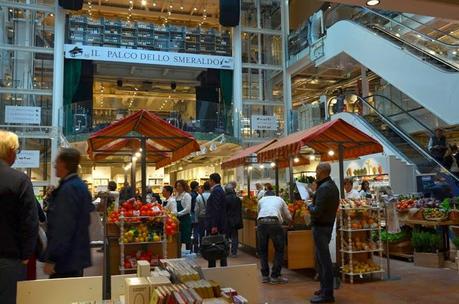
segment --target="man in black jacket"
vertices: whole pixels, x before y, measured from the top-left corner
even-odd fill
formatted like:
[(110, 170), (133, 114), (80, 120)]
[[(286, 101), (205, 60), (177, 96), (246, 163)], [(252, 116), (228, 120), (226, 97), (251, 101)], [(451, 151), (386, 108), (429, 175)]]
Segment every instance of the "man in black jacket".
[[(207, 230), (212, 234), (221, 234), (225, 235), (227, 232), (227, 215), (226, 210), (227, 208), (225, 198), (225, 193), (221, 185), (220, 186), (221, 178), (218, 173), (214, 173), (209, 176), (209, 183), (211, 187), (211, 193), (207, 201), (206, 209), (207, 225)], [(227, 257), (221, 259), (220, 262), (221, 267), (227, 266)], [(208, 260), (209, 268), (216, 266), (216, 260)]]
[(339, 191), (336, 185), (330, 177), (331, 169), (329, 163), (321, 163), (316, 167), (317, 189), (312, 204), (308, 206), (311, 216), (312, 229), (315, 246), (316, 259), (318, 264), (318, 269), (320, 280), (320, 288), (310, 302), (313, 303), (334, 303), (334, 298), (333, 293), (334, 289), (333, 278), (333, 268), (329, 248), (329, 244), (331, 240), (333, 228), (339, 203)]
[(236, 194), (235, 190), (234, 183), (230, 183), (225, 186), (225, 200), (227, 207), (227, 220), (228, 218), (227, 227), (227, 238), (231, 240), (231, 254), (233, 257), (237, 256), (239, 242), (238, 239), (238, 231), (243, 228), (242, 213), (242, 203), (240, 198)]
[(44, 268), (45, 273), (50, 275), (50, 278), (56, 278), (79, 277), (83, 276), (83, 269), (91, 265), (90, 240), (89, 235), (90, 213), (94, 208), (90, 194), (84, 182), (78, 177), (77, 173), (80, 160), (80, 154), (78, 150), (72, 148), (62, 149), (55, 162), (56, 176), (61, 178), (58, 188), (55, 189), (50, 199), (48, 213), (48, 244), (46, 256), (47, 258)]
[(0, 131), (0, 244), (0, 303), (5, 304), (12, 304), (16, 303), (16, 296), (17, 282), (26, 279), (26, 267), (29, 258), (33, 255), (38, 237), (38, 216), (37, 205), (31, 181), (25, 174), (11, 168), (16, 159), (16, 155), (19, 149), (19, 143), (18, 138), (15, 134), (10, 132)]

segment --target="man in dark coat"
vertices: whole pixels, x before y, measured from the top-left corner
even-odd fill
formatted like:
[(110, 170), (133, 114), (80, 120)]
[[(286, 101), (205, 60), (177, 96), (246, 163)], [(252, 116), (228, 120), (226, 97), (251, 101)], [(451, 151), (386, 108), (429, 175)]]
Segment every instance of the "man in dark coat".
[(50, 275), (50, 278), (56, 278), (79, 277), (83, 276), (83, 269), (91, 266), (90, 240), (89, 235), (90, 213), (94, 208), (91, 197), (87, 187), (77, 174), (80, 158), (80, 154), (78, 150), (69, 148), (61, 151), (56, 160), (55, 168), (57, 177), (61, 178), (59, 186), (54, 191), (50, 200), (48, 212), (48, 244), (46, 256), (47, 258), (44, 268), (45, 273)]
[[(227, 216), (226, 212), (227, 208), (225, 200), (225, 193), (221, 185), (220, 186), (221, 178), (218, 173), (214, 173), (209, 176), (209, 183), (211, 187), (211, 193), (207, 201), (206, 209), (207, 225), (208, 230), (212, 234), (221, 234), (225, 235), (227, 232)], [(221, 259), (220, 262), (221, 267), (227, 266), (227, 257)], [(209, 260), (209, 268), (216, 266), (216, 260)]]
[(19, 150), (19, 143), (17, 135), (13, 133), (4, 131), (0, 131), (0, 206), (2, 211), (0, 213), (0, 303), (5, 304), (16, 304), (16, 290), (18, 281), (26, 280), (26, 270), (28, 261), (34, 253), (38, 234), (38, 213), (36, 199), (33, 190), (32, 184), (28, 176), (21, 172), (11, 168), (16, 160), (16, 155)]
[(315, 296), (311, 299), (311, 303), (334, 303), (334, 291), (333, 266), (329, 249), (329, 244), (331, 240), (336, 214), (339, 204), (339, 191), (336, 185), (330, 177), (331, 169), (329, 163), (321, 163), (316, 167), (317, 189), (312, 204), (308, 206), (311, 216), (312, 231), (314, 240), (316, 257), (318, 265), (318, 269), (320, 280), (320, 290), (315, 292)]
[(242, 213), (242, 203), (240, 198), (236, 194), (233, 182), (225, 185), (225, 200), (227, 207), (227, 217), (228, 221), (227, 226), (227, 236), (231, 241), (231, 255), (236, 257), (238, 249), (238, 230), (243, 228)]

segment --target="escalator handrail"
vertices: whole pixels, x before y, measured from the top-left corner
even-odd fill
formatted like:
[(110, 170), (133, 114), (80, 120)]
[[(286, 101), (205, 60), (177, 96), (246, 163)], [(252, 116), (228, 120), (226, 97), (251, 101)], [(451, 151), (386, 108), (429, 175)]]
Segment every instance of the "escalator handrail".
[[(441, 64), (445, 65), (454, 70), (459, 71), (459, 67), (449, 62), (438, 56), (436, 56), (421, 48), (415, 44), (414, 44), (402, 39), (402, 38), (395, 35), (392, 32), (388, 31), (381, 27), (374, 25), (373, 27), (378, 29), (378, 31), (382, 32), (387, 35), (403, 44), (415, 49), (416, 50), (420, 52), (426, 56), (441, 63)], [(441, 71), (445, 71), (444, 69)]]
[[(370, 108), (387, 124), (391, 127), (391, 129), (395, 132), (406, 141), (411, 146), (426, 158), (430, 161), (434, 163), (440, 168), (446, 172), (455, 180), (459, 183), (459, 178), (455, 176), (452, 172), (447, 169), (439, 162), (435, 159), (423, 148), (416, 142), (404, 131), (399, 128), (396, 124), (392, 122), (392, 120), (382, 113), (371, 104), (367, 100), (367, 99), (377, 95), (368, 96), (363, 98), (357, 95), (352, 95), (357, 97), (357, 99)], [(396, 103), (384, 96), (381, 96), (388, 100), (394, 104)]]
[[(434, 132), (426, 125), (421, 121), (404, 109), (399, 105), (391, 99), (383, 95), (377, 94), (376, 94), (368, 96), (362, 98), (366, 100), (367, 100), (371, 98), (381, 98), (385, 100), (393, 105), (401, 111), (401, 113), (397, 113), (397, 115), (404, 114), (408, 116), (411, 119), (415, 121), (425, 129), (425, 131), (430, 135), (428, 136), (433, 136)], [(376, 108), (373, 105), (372, 108)], [(369, 101), (365, 102), (368, 103), (368, 102)]]
[[(458, 41), (459, 43), (459, 38), (456, 38), (458, 37), (452, 35), (449, 33), (436, 28), (428, 25), (419, 21), (412, 17), (408, 16), (404, 13), (403, 13), (399, 15), (411, 20), (412, 21), (416, 22), (422, 26), (426, 27), (436, 32), (438, 32), (442, 34), (443, 35)], [(459, 44), (455, 45), (453, 46), (459, 46)]]
[[(456, 48), (459, 46), (459, 42), (458, 44), (451, 44), (447, 43), (425, 34), (426, 33), (420, 32), (420, 31), (400, 22), (393, 19), (366, 7), (359, 7), (362, 8), (364, 12), (365, 11), (369, 12), (387, 20), (391, 22), (393, 22), (412, 31), (421, 36), (431, 41), (436, 43), (441, 44), (447, 47)], [(448, 36), (449, 36), (454, 39), (459, 41), (457, 38), (448, 34)], [(437, 31), (439, 30), (432, 28), (432, 30)], [(417, 22), (419, 23), (423, 25), (425, 25), (418, 21)], [(440, 33), (444, 34), (443, 32)]]

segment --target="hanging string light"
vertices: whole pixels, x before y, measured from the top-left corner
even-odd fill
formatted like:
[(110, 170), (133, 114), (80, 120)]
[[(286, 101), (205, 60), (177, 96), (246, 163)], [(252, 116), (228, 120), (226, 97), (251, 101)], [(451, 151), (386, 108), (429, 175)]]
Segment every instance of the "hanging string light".
[(88, 10), (88, 14), (91, 18), (92, 16), (92, 0), (88, 0), (87, 2)]
[(129, 6), (128, 11), (127, 22), (129, 23), (131, 21), (133, 8), (134, 8), (134, 2), (133, 0), (129, 0)]

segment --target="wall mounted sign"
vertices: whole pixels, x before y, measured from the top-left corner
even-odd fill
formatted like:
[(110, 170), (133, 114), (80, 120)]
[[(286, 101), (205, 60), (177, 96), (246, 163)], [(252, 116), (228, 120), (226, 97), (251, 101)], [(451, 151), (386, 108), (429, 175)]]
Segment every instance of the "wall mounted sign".
[(180, 53), (134, 49), (130, 49), (90, 46), (69, 44), (65, 44), (64, 48), (65, 52), (65, 58), (72, 59), (95, 60), (102, 61), (119, 62), (168, 66), (194, 67), (199, 68), (229, 69), (233, 69), (234, 62), (232, 57), (225, 56), (207, 55), (184, 53)]
[(252, 130), (265, 130), (276, 131), (278, 128), (278, 124), (277, 120), (275, 116), (251, 115), (251, 122)]
[(5, 108), (5, 123), (10, 124), (8, 123), (21, 124), (36, 124), (40, 125), (41, 121), (41, 107), (21, 106), (11, 106), (7, 105)]
[(38, 150), (23, 150), (18, 154), (17, 155), (16, 160), (14, 164), (13, 163), (13, 168), (39, 168), (40, 166), (40, 151)]

